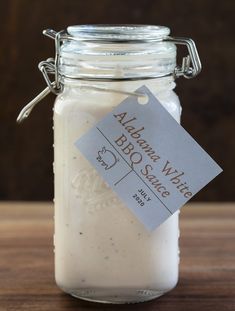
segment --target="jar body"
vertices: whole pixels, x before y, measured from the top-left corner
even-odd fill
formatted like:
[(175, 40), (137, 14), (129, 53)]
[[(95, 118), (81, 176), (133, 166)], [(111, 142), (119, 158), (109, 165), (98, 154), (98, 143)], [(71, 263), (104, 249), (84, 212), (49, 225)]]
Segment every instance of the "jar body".
[(54, 148), (55, 160), (54, 165), (55, 185), (55, 266), (56, 282), (61, 289), (74, 296), (84, 299), (93, 301), (117, 303), (127, 303), (144, 301), (153, 299), (171, 290), (176, 284), (178, 280), (179, 251), (178, 246), (179, 229), (178, 222), (179, 212), (175, 213), (160, 226), (152, 232), (148, 232), (132, 213), (121, 201), (76, 147), (74, 143), (103, 117), (122, 101), (126, 96), (123, 92), (133, 92), (144, 83), (175, 119), (180, 122), (181, 107), (177, 96), (172, 89), (173, 82), (166, 78), (143, 81), (103, 82), (95, 82), (96, 88), (92, 82), (72, 84), (65, 84), (64, 92), (57, 97), (54, 109)]

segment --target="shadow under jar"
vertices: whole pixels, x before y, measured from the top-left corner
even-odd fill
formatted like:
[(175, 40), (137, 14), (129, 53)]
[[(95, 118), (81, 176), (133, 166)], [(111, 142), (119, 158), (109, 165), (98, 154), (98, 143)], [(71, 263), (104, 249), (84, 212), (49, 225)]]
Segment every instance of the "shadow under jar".
[(107, 185), (102, 178), (75, 146), (75, 142), (109, 112), (131, 93), (141, 86), (146, 85), (173, 117), (180, 123), (181, 108), (178, 96), (174, 93), (176, 68), (180, 72), (176, 64), (176, 46), (174, 40), (168, 40), (170, 31), (167, 27), (157, 26), (121, 25), (117, 26), (101, 25), (69, 26), (60, 46), (58, 69), (63, 91), (57, 96), (54, 108), (54, 139), (55, 209), (55, 272), (57, 285), (64, 291), (76, 297), (86, 300), (107, 303), (130, 303), (146, 301), (158, 297), (174, 288), (178, 280), (179, 253), (178, 242), (179, 232), (178, 211), (152, 232), (148, 232), (145, 228)]

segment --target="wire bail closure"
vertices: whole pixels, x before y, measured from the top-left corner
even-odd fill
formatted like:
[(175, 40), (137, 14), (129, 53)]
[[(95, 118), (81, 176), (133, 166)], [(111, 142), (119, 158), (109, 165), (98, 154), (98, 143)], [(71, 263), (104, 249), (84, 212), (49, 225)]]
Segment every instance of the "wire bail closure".
[[(51, 29), (47, 29), (43, 31), (44, 35), (50, 38), (55, 40), (55, 58), (50, 58), (45, 61), (39, 62), (39, 70), (41, 71), (48, 86), (51, 90), (56, 95), (62, 91), (63, 87), (59, 80), (59, 64), (60, 46), (60, 42), (66, 39), (66, 34), (64, 30), (57, 32)], [(193, 40), (189, 38), (177, 37), (168, 37), (162, 40), (171, 42), (177, 45), (186, 45), (189, 54), (182, 59), (182, 66), (177, 65), (173, 73), (174, 77), (178, 78), (182, 76), (188, 79), (196, 77), (200, 72), (202, 68), (200, 60), (196, 46)], [(49, 74), (54, 74), (55, 78), (55, 83), (53, 84), (49, 78)], [(72, 37), (67, 35), (67, 39), (72, 40), (76, 40)]]
[[(56, 95), (60, 94), (63, 90), (63, 85), (60, 80), (59, 66), (60, 50), (61, 42), (68, 40), (76, 40), (75, 38), (67, 34), (64, 30), (57, 32), (51, 29), (47, 29), (43, 31), (44, 35), (54, 40), (55, 42), (55, 58), (49, 58), (46, 60), (39, 63), (38, 67), (42, 74), (45, 80), (47, 87), (30, 102), (22, 109), (17, 119), (17, 122), (20, 123), (29, 116), (30, 113), (35, 106), (40, 101), (51, 92)], [(189, 79), (193, 78), (199, 74), (202, 68), (199, 56), (197, 50), (196, 46), (193, 40), (189, 38), (175, 37), (169, 37), (169, 36), (161, 40), (166, 41), (173, 43), (177, 45), (186, 45), (189, 54), (187, 56), (183, 57), (181, 66), (177, 65), (174, 70), (172, 74), (175, 78), (183, 77)], [(99, 78), (99, 80), (114, 81), (114, 79), (106, 78)], [(123, 78), (122, 81), (129, 80), (133, 80), (130, 78)], [(53, 82), (50, 78), (52, 74), (55, 77)], [(148, 42), (148, 40), (141, 40), (141, 42)], [(156, 77), (148, 77), (151, 78), (158, 78)]]
[[(192, 39), (188, 38), (178, 37), (169, 37), (164, 41), (168, 41), (179, 45), (185, 45), (187, 48), (189, 53), (190, 54), (185, 57), (184, 58), (183, 56), (181, 68), (180, 66), (176, 66), (174, 73), (175, 77), (177, 78), (182, 76), (188, 79), (190, 79), (196, 77), (201, 71), (202, 67), (197, 49), (195, 43)], [(192, 67), (190, 66), (191, 64), (192, 62)]]
[[(61, 33), (64, 31), (56, 32), (55, 31), (48, 29), (50, 30), (44, 30), (43, 33), (44, 35), (54, 39), (55, 41), (55, 58), (49, 58), (45, 61), (41, 61), (38, 66), (39, 69), (43, 75), (44, 78), (48, 87), (49, 87), (50, 91), (56, 95), (57, 95), (62, 92), (63, 88), (63, 87), (59, 80), (59, 55), (60, 51)], [(49, 75), (54, 75), (55, 79), (53, 82), (50, 80)]]

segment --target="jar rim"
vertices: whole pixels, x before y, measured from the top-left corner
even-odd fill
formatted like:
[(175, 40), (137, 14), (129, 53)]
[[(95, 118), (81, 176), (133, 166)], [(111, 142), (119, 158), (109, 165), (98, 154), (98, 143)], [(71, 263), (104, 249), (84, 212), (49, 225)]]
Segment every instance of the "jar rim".
[(67, 31), (68, 35), (72, 36), (75, 40), (96, 41), (103, 41), (101, 40), (117, 42), (144, 41), (146, 42), (151, 41), (158, 41), (163, 39), (167, 37), (170, 33), (170, 29), (165, 26), (152, 25), (136, 24), (92, 24), (88, 25), (75, 25), (67, 27)]

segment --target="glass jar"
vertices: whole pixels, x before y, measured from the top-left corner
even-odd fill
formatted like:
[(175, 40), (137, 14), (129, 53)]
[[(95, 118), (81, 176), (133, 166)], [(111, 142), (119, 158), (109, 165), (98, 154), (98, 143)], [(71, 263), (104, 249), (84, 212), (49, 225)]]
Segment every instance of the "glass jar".
[[(59, 94), (56, 99), (54, 109), (54, 148), (55, 204), (55, 273), (57, 285), (64, 291), (76, 297), (86, 300), (107, 303), (129, 303), (146, 301), (158, 297), (174, 288), (178, 280), (179, 254), (178, 240), (179, 236), (178, 211), (152, 232), (148, 232), (144, 226), (121, 201), (87, 160), (74, 145), (76, 141), (124, 99), (128, 94), (136, 94), (135, 90), (145, 84), (173, 117), (180, 123), (181, 107), (178, 97), (174, 91), (175, 85), (175, 77), (182, 75), (189, 77), (195, 76), (200, 70), (200, 62), (190, 40), (187, 43), (194, 68), (190, 68), (190, 57), (185, 57), (181, 68), (176, 66), (176, 43), (185, 44), (183, 39), (174, 39), (169, 37), (170, 30), (166, 27), (160, 26), (121, 25), (117, 26), (101, 25), (68, 26), (67, 32), (54, 33), (49, 30), (44, 33), (56, 39), (56, 62), (49, 60), (41, 64), (41, 69), (51, 90)], [(52, 84), (47, 78), (53, 64), (56, 81)]]

